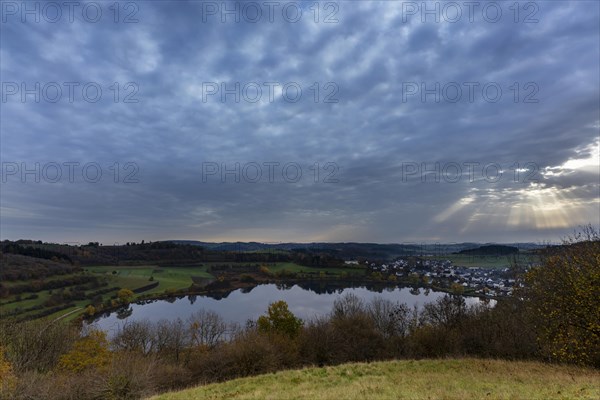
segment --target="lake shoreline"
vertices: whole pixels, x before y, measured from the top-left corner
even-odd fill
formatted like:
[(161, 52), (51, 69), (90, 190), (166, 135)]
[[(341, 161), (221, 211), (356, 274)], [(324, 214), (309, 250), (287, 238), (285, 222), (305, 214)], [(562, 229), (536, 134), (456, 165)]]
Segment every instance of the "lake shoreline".
[[(434, 287), (416, 286), (403, 285), (401, 281), (396, 283), (357, 279), (342, 280), (336, 279), (288, 279), (284, 280), (272, 279), (265, 279), (258, 282), (236, 282), (236, 284), (218, 288), (191, 288), (191, 290), (181, 290), (174, 293), (164, 293), (148, 295), (131, 302), (97, 312), (92, 315), (83, 315), (78, 319), (80, 323), (91, 324), (106, 318), (110, 318), (114, 313), (123, 313), (124, 316), (118, 319), (124, 319), (129, 317), (132, 311), (131, 306), (143, 306), (162, 301), (171, 303), (195, 296), (201, 297), (209, 301), (215, 301), (226, 300), (233, 293), (240, 291), (244, 294), (249, 294), (257, 288), (265, 286), (272, 286), (282, 291), (292, 290), (296, 287), (304, 291), (309, 292), (317, 296), (324, 295), (332, 295), (347, 290), (366, 290), (376, 295), (386, 295), (386, 293), (401, 292), (407, 289), (412, 296), (427, 296), (431, 293), (438, 295), (449, 293)], [(465, 294), (459, 295), (466, 298), (476, 298), (482, 301), (495, 300), (490, 298)], [(193, 304), (196, 300), (189, 301)]]

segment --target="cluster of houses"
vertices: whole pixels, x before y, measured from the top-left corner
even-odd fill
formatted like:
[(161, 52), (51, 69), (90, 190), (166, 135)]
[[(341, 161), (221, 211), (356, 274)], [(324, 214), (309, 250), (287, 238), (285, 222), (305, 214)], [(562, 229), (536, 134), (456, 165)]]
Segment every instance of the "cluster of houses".
[(368, 263), (367, 267), (373, 274), (378, 272), (384, 276), (394, 275), (400, 280), (410, 278), (419, 282), (431, 284), (438, 287), (445, 287), (450, 288), (459, 285), (463, 287), (465, 292), (489, 297), (510, 296), (516, 283), (514, 277), (509, 268), (499, 269), (495, 268), (467, 267), (456, 266), (449, 260), (443, 260), (421, 259), (410, 262), (406, 259), (398, 259), (390, 263), (379, 264), (375, 263)]

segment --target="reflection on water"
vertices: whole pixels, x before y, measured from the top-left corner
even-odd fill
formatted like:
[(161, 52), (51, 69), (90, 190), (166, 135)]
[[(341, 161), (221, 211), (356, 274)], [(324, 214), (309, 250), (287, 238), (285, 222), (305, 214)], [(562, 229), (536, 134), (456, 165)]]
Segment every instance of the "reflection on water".
[[(318, 282), (310, 282), (298, 284), (268, 284), (204, 296), (194, 295), (170, 298), (163, 300), (152, 300), (134, 304), (114, 312), (104, 314), (93, 322), (97, 327), (112, 333), (126, 321), (143, 320), (158, 321), (162, 319), (187, 319), (189, 315), (200, 309), (212, 310), (222, 316), (227, 322), (244, 324), (248, 319), (256, 319), (266, 311), (270, 303), (280, 300), (286, 301), (294, 314), (303, 319), (308, 319), (329, 313), (336, 299), (348, 293), (352, 293), (368, 302), (377, 297), (418, 307), (444, 296), (444, 293), (422, 288), (408, 288), (388, 287), (380, 285), (363, 285), (352, 287), (342, 283)], [(472, 304), (482, 301), (477, 298), (466, 298), (467, 304)]]

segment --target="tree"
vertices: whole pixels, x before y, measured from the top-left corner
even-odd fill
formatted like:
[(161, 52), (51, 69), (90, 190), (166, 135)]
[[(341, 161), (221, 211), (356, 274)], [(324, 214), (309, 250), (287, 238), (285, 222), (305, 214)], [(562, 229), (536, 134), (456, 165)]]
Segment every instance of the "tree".
[(352, 293), (348, 293), (343, 296), (339, 298), (334, 301), (332, 313), (334, 318), (353, 317), (364, 314), (366, 310), (366, 307), (362, 299)]
[(458, 283), (452, 283), (450, 288), (453, 295), (460, 295), (464, 294), (464, 286)]
[(421, 315), (422, 324), (438, 327), (444, 327), (448, 328), (457, 327), (466, 317), (468, 309), (464, 296), (451, 295), (447, 294), (434, 302), (428, 303), (423, 306), (423, 311)]
[(59, 368), (68, 371), (78, 373), (90, 368), (103, 368), (109, 365), (111, 355), (109, 349), (109, 344), (105, 332), (96, 330), (93, 330), (86, 336), (80, 339), (75, 342), (72, 349), (67, 353), (60, 357), (59, 364)]
[(573, 236), (566, 239), (562, 246), (550, 247), (542, 256), (542, 266), (533, 268), (526, 274), (523, 294), (537, 327), (539, 344), (543, 353), (550, 358), (561, 361), (600, 366), (600, 237), (597, 231), (589, 225)]
[(371, 302), (367, 308), (369, 314), (375, 326), (375, 328), (386, 340), (394, 337), (400, 337), (404, 338), (408, 333), (410, 320), (410, 309), (406, 304), (396, 303), (380, 297), (376, 297)]
[(142, 321), (134, 321), (125, 323), (117, 332), (112, 341), (114, 348), (118, 350), (123, 350), (129, 352), (137, 352), (143, 354), (150, 354), (154, 349), (154, 328), (150, 321), (144, 320)]
[(122, 303), (127, 304), (133, 299), (134, 295), (133, 291), (129, 289), (123, 288), (118, 291), (117, 296), (121, 302)]
[(261, 333), (276, 333), (291, 337), (296, 337), (303, 325), (303, 321), (295, 316), (288, 308), (288, 304), (284, 301), (278, 301), (270, 304), (266, 316), (260, 316), (258, 320), (258, 328)]
[(189, 317), (188, 321), (192, 343), (198, 346), (206, 346), (210, 348), (215, 347), (223, 338), (227, 330), (227, 325), (219, 315), (213, 311), (203, 309), (194, 313)]

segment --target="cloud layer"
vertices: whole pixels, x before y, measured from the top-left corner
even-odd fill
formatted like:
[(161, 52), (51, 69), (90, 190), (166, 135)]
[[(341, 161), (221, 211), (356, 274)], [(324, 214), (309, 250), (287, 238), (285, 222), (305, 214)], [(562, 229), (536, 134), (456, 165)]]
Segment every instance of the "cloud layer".
[(1, 195), (2, 239), (31, 238), (69, 242), (180, 239), (290, 241), (496, 241), (553, 240), (580, 223), (600, 224), (600, 141), (600, 5), (596, 2), (551, 2), (519, 3), (518, 13), (508, 2), (482, 2), (471, 11), (465, 3), (422, 2), (374, 1), (249, 3), (140, 1), (128, 3), (81, 3), (72, 13), (59, 2), (61, 17), (43, 3), (31, 2), (28, 14), (23, 2), (3, 3), (0, 52), (2, 91), (1, 130), (2, 188)]

